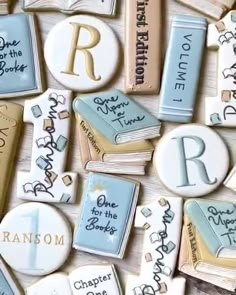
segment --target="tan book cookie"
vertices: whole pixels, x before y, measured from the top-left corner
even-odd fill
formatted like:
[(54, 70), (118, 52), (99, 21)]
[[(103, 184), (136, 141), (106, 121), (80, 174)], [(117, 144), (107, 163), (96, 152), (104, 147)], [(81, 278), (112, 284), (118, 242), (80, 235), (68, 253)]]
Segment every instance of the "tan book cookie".
[(4, 210), (6, 194), (7, 192), (14, 161), (15, 155), (17, 151), (18, 141), (20, 134), (21, 127), (23, 119), (23, 107), (19, 105), (11, 103), (5, 102), (1, 102), (0, 105), (0, 167), (1, 165), (0, 174), (0, 218)]

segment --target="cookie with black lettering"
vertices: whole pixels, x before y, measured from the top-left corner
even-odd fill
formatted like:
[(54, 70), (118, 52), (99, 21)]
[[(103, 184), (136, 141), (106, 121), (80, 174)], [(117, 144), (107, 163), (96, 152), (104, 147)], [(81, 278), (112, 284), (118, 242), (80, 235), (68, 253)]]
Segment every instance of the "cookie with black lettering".
[(86, 187), (83, 194), (83, 203), (79, 218), (74, 232), (73, 247), (76, 249), (100, 255), (122, 258), (124, 254), (131, 227), (139, 191), (139, 183), (128, 179), (102, 174), (90, 173), (88, 178)]
[(68, 276), (63, 273), (56, 273), (48, 276), (42, 279), (36, 283), (26, 289), (26, 295), (74, 295), (78, 294), (83, 295), (121, 295), (122, 293), (114, 265), (87, 265), (78, 268), (71, 272)]
[(43, 90), (43, 85), (41, 71), (40, 54), (39, 56), (38, 43), (34, 15), (21, 13), (19, 14), (1, 16), (0, 21), (0, 95), (0, 99), (5, 98), (16, 97), (41, 93)]

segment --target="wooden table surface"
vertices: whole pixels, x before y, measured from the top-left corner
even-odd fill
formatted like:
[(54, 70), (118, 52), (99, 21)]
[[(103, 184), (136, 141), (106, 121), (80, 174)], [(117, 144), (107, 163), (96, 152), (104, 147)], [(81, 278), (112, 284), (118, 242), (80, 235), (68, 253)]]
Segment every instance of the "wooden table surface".
[[(73, 250), (67, 262), (59, 271), (69, 272), (78, 267), (87, 264), (95, 264), (107, 262), (113, 263), (116, 265), (122, 284), (123, 290), (125, 285), (125, 280), (128, 274), (138, 274), (140, 269), (141, 253), (142, 255), (143, 232), (133, 228), (128, 245), (125, 258), (123, 260), (107, 258)], [(216, 69), (217, 53), (206, 50), (202, 70), (195, 115), (194, 122), (204, 123), (204, 98), (207, 96), (212, 96), (216, 95)], [(65, 214), (70, 221), (73, 228), (77, 219), (80, 207), (80, 203), (84, 182), (87, 177), (87, 173), (83, 171), (80, 160), (78, 145), (78, 136), (76, 132), (76, 122), (73, 121), (72, 137), (67, 166), (68, 171), (73, 171), (79, 173), (79, 190), (76, 204), (72, 205), (57, 205)], [(20, 170), (30, 170), (31, 151), (32, 141), (32, 125), (25, 124), (19, 149), (16, 161), (17, 163), (14, 176), (12, 180), (12, 185), (9, 193), (8, 210), (22, 203), (16, 196), (16, 172)], [(163, 187), (156, 173), (155, 167), (152, 164), (148, 167), (146, 176), (136, 177), (130, 177), (138, 180), (143, 184), (139, 198), (139, 204), (146, 204), (154, 200), (158, 195), (169, 196), (175, 196)], [(172, 16), (179, 14), (199, 15), (198, 13), (177, 3), (172, 0), (162, 0), (163, 4), (163, 14), (164, 20), (162, 29), (163, 39), (160, 41), (163, 48), (163, 57), (164, 55), (169, 33), (170, 24)], [(217, 295), (221, 294), (228, 295), (232, 293), (223, 290), (189, 277), (188, 276), (186, 295), (206, 294)], [(67, 17), (61, 13), (37, 13), (39, 30), (42, 41), (42, 47), (49, 31), (56, 23)], [(117, 34), (123, 47), (124, 44), (124, 35), (125, 27), (124, 23), (125, 13), (125, 0), (118, 0), (118, 12), (116, 18), (112, 19), (107, 18), (103, 18), (114, 30)], [(221, 134), (228, 146), (231, 154), (231, 166), (236, 160), (236, 137), (234, 129), (224, 128), (215, 128)], [(135, 99), (155, 115), (157, 115), (159, 100), (158, 95), (150, 96), (134, 96)], [(221, 186), (217, 191), (208, 196), (212, 198), (233, 200), (236, 194)], [(122, 90), (124, 83), (124, 67), (122, 66), (117, 77), (109, 87), (115, 87)], [(38, 277), (32, 277), (16, 273), (17, 277), (24, 288), (37, 281)], [(49, 73), (44, 63), (45, 75), (48, 87), (63, 89), (54, 79)], [(179, 124), (163, 123), (162, 133), (165, 133), (177, 126)], [(21, 1), (17, 1), (14, 8), (14, 12), (21, 12)], [(19, 103), (24, 103), (23, 99), (13, 100)], [(179, 295), (177, 291), (172, 295)], [(120, 63), (123, 66), (123, 57)], [(158, 144), (158, 140), (156, 140), (154, 144)]]

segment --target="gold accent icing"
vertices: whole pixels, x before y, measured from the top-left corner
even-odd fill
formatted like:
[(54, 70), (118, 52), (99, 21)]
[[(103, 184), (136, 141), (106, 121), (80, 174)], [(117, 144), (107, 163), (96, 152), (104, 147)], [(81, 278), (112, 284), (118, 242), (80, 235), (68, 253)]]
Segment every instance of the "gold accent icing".
[[(72, 25), (73, 29), (73, 33), (71, 45), (67, 62), (65, 70), (61, 72), (63, 73), (73, 75), (80, 75), (75, 73), (74, 72), (74, 67), (77, 50), (84, 54), (85, 60), (85, 66), (87, 74), (91, 80), (97, 81), (101, 80), (101, 76), (99, 74), (96, 78), (94, 71), (94, 60), (92, 55), (90, 51), (88, 50), (94, 48), (100, 41), (100, 33), (95, 27), (88, 25), (71, 22), (70, 24)], [(90, 42), (86, 45), (79, 45), (79, 40), (81, 29), (82, 28), (86, 30), (90, 33), (91, 37)]]

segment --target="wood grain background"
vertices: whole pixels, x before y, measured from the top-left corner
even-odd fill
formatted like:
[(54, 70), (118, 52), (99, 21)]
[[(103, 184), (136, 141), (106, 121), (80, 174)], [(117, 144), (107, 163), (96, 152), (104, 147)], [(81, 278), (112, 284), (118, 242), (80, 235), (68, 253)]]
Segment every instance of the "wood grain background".
[[(107, 258), (73, 250), (67, 262), (59, 271), (69, 272), (78, 267), (84, 265), (110, 262), (116, 265), (124, 289), (126, 276), (130, 273), (138, 274), (140, 270), (140, 266), (143, 238), (143, 234), (142, 230), (133, 229), (131, 234), (126, 253), (125, 259), (121, 260)], [(217, 53), (206, 50), (204, 58), (197, 100), (194, 122), (204, 123), (204, 100), (206, 96), (215, 96), (217, 83), (216, 78), (216, 69)], [(74, 119), (71, 134), (71, 142), (67, 166), (67, 171), (76, 171), (79, 175), (79, 189), (76, 205), (57, 205), (69, 219), (73, 228), (78, 216), (80, 207), (80, 203), (84, 182), (87, 177), (87, 173), (83, 171), (80, 160), (78, 145), (78, 136), (76, 132), (76, 123)], [(16, 161), (17, 162), (15, 172), (9, 194), (9, 198), (7, 208), (8, 211), (23, 202), (16, 197), (16, 173), (20, 170), (30, 170), (30, 166), (33, 128), (30, 124), (25, 124), (19, 150)], [(158, 195), (169, 196), (175, 196), (163, 187), (156, 173), (154, 164), (150, 164), (147, 170), (147, 176), (132, 177), (141, 182), (142, 186), (141, 193), (139, 199), (139, 204), (146, 204), (154, 200)], [(199, 15), (198, 13), (177, 3), (172, 0), (155, 0), (163, 2), (163, 18), (162, 31), (163, 37), (160, 41), (164, 55), (169, 34), (169, 30), (172, 16), (179, 14)], [(42, 47), (49, 31), (56, 23), (67, 17), (61, 13), (37, 13), (38, 26), (38, 30), (42, 43)], [(188, 278), (186, 295), (206, 294), (213, 295), (228, 295), (232, 293), (223, 290), (189, 277)], [(105, 21), (114, 29), (120, 41), (122, 50), (124, 43), (124, 36), (125, 26), (124, 22), (125, 12), (125, 0), (118, 0), (118, 13), (115, 19), (101, 18)], [(215, 128), (221, 134), (229, 148), (231, 156), (231, 167), (236, 161), (236, 148), (235, 144), (236, 140), (235, 130), (226, 128)], [(152, 96), (134, 96), (135, 99), (155, 115), (157, 115), (159, 100), (158, 95)], [(220, 187), (219, 189), (207, 197), (211, 198), (233, 200), (235, 199), (235, 194), (224, 187)], [(124, 76), (123, 57), (121, 57), (121, 67), (116, 77), (107, 88), (114, 87), (122, 90), (124, 83)], [(38, 277), (32, 277), (16, 273), (17, 277), (24, 288), (37, 281)], [(45, 64), (45, 79), (48, 87), (63, 89), (54, 79), (49, 73)], [(162, 133), (165, 133), (177, 126), (179, 124), (163, 123)], [(22, 11), (20, 1), (16, 1), (14, 5), (14, 13)], [(23, 99), (16, 99), (13, 101), (24, 104)], [(158, 140), (153, 142), (158, 146)], [(172, 295), (179, 295), (177, 291)]]

